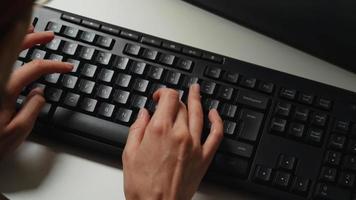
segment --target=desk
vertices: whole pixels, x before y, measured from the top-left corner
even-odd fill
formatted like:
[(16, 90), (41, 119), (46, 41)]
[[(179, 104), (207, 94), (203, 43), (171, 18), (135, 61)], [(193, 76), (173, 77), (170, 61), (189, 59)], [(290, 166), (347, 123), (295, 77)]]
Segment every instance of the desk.
[[(268, 67), (354, 91), (356, 91), (356, 75), (348, 72), (316, 58), (252, 31), (179, 0), (74, 0), (54, 0), (48, 5), (53, 7), (93, 18), (182, 43)], [(38, 139), (34, 141), (28, 141), (11, 157), (0, 164), (0, 191), (12, 200), (37, 200), (41, 199), (50, 200), (64, 199), (69, 200), (85, 199), (89, 200), (94, 199), (116, 200), (124, 199), (123, 188), (123, 175), (118, 162), (108, 160), (87, 152), (81, 152), (73, 146), (43, 139)], [(253, 195), (204, 182), (194, 199), (198, 200), (229, 199), (252, 200), (262, 199)]]

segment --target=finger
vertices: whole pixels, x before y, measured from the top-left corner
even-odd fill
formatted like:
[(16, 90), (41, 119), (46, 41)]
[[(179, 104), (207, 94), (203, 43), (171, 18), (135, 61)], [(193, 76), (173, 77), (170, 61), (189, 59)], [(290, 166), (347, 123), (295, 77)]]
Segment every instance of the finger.
[(212, 109), (209, 113), (209, 119), (212, 124), (210, 132), (208, 137), (205, 142), (203, 146), (203, 158), (204, 158), (209, 162), (210, 162), (218, 148), (223, 137), (223, 125), (222, 120), (219, 115), (216, 109)]
[[(174, 123), (174, 129), (177, 129), (184, 130), (184, 132), (188, 132), (189, 131), (188, 118), (188, 112), (186, 107), (184, 103), (183, 102), (179, 102), (179, 107), (176, 119)], [(180, 133), (179, 131), (178, 133)], [(186, 130), (188, 131), (185, 131)]]
[(145, 132), (145, 130), (150, 120), (150, 117), (148, 112), (145, 108), (141, 108), (141, 109), (136, 120), (132, 125), (130, 128), (130, 129), (128, 137), (125, 148), (128, 149), (132, 149), (138, 146), (141, 142)]
[(9, 80), (7, 87), (8, 94), (10, 94), (10, 97), (15, 98), (17, 97), (23, 88), (43, 75), (53, 73), (66, 73), (71, 71), (73, 67), (73, 64), (54, 61), (46, 60), (35, 60), (14, 71)]
[(201, 137), (203, 126), (203, 109), (201, 103), (200, 90), (200, 86), (197, 84), (195, 84), (190, 87), (188, 98), (188, 106), (189, 126), (189, 130), (192, 135), (193, 139), (197, 144), (201, 144)]
[(43, 92), (38, 89), (35, 89), (30, 92), (29, 96), (24, 105), (21, 109), (6, 128), (5, 132), (11, 135), (15, 135), (12, 137), (16, 137), (18, 141), (23, 141), (28, 135), (31, 131), (40, 112), (42, 108), (45, 103), (45, 100), (43, 96)]
[(31, 24), (30, 23), (28, 30), (27, 31), (28, 35), (29, 33), (33, 33), (34, 31), (34, 26)]
[(178, 92), (172, 89), (163, 88), (156, 91), (153, 95), (153, 100), (157, 102), (156, 110), (152, 117), (152, 120), (156, 120), (160, 122), (167, 122), (173, 124), (177, 115), (177, 114), (179, 107), (179, 96)]
[(50, 42), (54, 37), (54, 33), (52, 32), (46, 31), (48, 32), (40, 32), (30, 33), (26, 35), (24, 40), (22, 44), (22, 49), (27, 49), (32, 47), (38, 44), (44, 44)]

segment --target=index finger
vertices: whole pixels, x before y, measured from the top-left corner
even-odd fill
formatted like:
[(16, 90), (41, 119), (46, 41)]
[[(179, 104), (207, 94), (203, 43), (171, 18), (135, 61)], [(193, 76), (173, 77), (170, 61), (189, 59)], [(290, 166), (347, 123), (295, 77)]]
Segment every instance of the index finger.
[(173, 126), (173, 122), (174, 122), (178, 112), (179, 104), (179, 96), (178, 92), (172, 89), (162, 88), (161, 88), (153, 94), (153, 100), (159, 103), (156, 107), (156, 110), (152, 117), (152, 120), (156, 120), (170, 122)]
[(62, 62), (46, 60), (35, 60), (14, 71), (9, 80), (7, 87), (7, 91), (10, 96), (16, 98), (20, 93), (24, 87), (41, 77), (43, 75), (53, 73), (64, 73), (69, 72), (72, 70), (73, 66), (72, 64)]

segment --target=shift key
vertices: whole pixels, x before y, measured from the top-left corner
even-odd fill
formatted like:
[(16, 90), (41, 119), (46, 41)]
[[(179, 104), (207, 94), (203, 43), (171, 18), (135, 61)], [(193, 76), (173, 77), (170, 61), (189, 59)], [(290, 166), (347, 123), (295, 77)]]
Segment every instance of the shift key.
[(237, 137), (241, 139), (242, 139), (254, 142), (256, 141), (260, 130), (264, 115), (262, 113), (254, 111), (247, 109), (242, 109), (241, 112), (239, 120), (240, 119), (241, 120), (240, 129)]

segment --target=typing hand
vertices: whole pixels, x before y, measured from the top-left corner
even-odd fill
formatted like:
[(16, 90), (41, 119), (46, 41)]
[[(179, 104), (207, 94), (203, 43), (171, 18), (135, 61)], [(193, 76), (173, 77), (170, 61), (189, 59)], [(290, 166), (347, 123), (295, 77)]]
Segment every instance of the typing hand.
[(147, 199), (186, 200), (191, 199), (198, 187), (210, 164), (223, 136), (223, 128), (222, 121), (216, 110), (211, 110), (209, 114), (209, 119), (212, 124), (210, 133), (207, 139), (203, 145), (201, 143), (201, 135), (203, 127), (203, 113), (200, 100), (199, 85), (193, 85), (190, 90), (188, 101), (188, 108), (179, 100), (179, 96), (176, 91), (169, 89), (160, 89), (152, 96), (158, 103), (156, 110), (151, 119), (148, 113), (145, 109), (141, 110), (135, 123), (131, 126), (129, 135), (123, 155), (124, 187), (125, 195), (128, 200), (137, 199)]
[[(17, 114), (15, 108), (17, 98), (24, 87), (37, 79), (44, 74), (55, 73), (65, 73), (71, 71), (73, 67), (71, 64), (45, 60), (35, 60), (14, 71), (11, 75), (5, 89), (5, 93), (1, 103), (0, 108), (0, 159), (18, 147), (28, 135), (31, 131), (38, 115), (45, 102), (42, 89), (37, 88), (33, 89), (29, 94), (21, 110)], [(34, 33), (33, 28), (29, 28), (28, 33), (25, 38), (21, 48), (26, 49), (38, 44), (44, 44), (50, 41), (54, 38), (54, 34), (50, 32), (42, 32)]]

